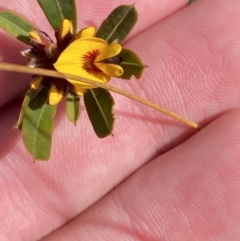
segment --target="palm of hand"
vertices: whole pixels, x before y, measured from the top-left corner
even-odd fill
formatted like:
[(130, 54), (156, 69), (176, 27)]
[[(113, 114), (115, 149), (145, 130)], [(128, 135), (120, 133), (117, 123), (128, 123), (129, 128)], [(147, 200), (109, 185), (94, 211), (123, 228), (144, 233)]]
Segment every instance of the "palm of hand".
[[(139, 1), (135, 3), (141, 17), (133, 33), (134, 37), (125, 44), (137, 52), (149, 67), (140, 81), (130, 81), (114, 80), (113, 83), (158, 103), (203, 125), (213, 122), (197, 134), (188, 128), (141, 105), (115, 95), (117, 122), (113, 136), (100, 141), (95, 136), (88, 121), (84, 109), (77, 127), (72, 126), (63, 116), (64, 108), (59, 108), (56, 120), (56, 130), (54, 136), (51, 162), (33, 164), (22, 143), (19, 132), (11, 129), (16, 121), (19, 108), (18, 100), (6, 105), (25, 89), (28, 83), (20, 82), (16, 75), (1, 72), (1, 94), (0, 103), (2, 107), (0, 127), (1, 132), (0, 161), (0, 215), (1, 223), (0, 234), (1, 240), (37, 240), (57, 229), (43, 240), (208, 240), (239, 240), (238, 224), (240, 215), (239, 140), (239, 110), (230, 111), (239, 108), (240, 86), (239, 82), (240, 70), (238, 66), (240, 44), (239, 31), (240, 17), (238, 11), (240, 4), (236, 2), (215, 0), (210, 1), (202, 0), (188, 8), (179, 10), (186, 5), (186, 1)], [(96, 1), (94, 5), (81, 0), (78, 10), (80, 18), (79, 26), (85, 27), (93, 13), (97, 12), (93, 19), (95, 25), (99, 25), (109, 12), (120, 3)], [(6, 1), (0, 4), (2, 8), (14, 8), (29, 15), (29, 19), (34, 20), (47, 32), (49, 28), (40, 12), (35, 12), (37, 8), (32, 2), (26, 0), (19, 3)], [(0, 50), (1, 61), (15, 61), (16, 50), (21, 50), (25, 48), (1, 33)], [(112, 191), (112, 189), (126, 178), (125, 181)], [(61, 228), (65, 223), (72, 219), (69, 224)], [(159, 21), (169, 15), (167, 19)], [(25, 76), (21, 79), (29, 79)]]

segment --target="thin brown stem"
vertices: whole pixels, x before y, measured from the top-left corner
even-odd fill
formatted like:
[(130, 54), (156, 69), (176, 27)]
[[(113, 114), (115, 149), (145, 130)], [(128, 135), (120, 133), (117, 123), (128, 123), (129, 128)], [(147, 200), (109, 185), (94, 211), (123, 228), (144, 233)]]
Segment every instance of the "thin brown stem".
[(175, 113), (164, 108), (149, 101), (148, 100), (126, 91), (111, 85), (105, 84), (103, 84), (87, 79), (77, 76), (69, 74), (60, 73), (56, 71), (43, 69), (39, 68), (31, 68), (24, 66), (8, 63), (0, 63), (0, 70), (2, 70), (14, 72), (19, 72), (23, 73), (40, 75), (67, 79), (72, 79), (93, 85), (96, 87), (100, 87), (119, 94), (128, 98), (136, 101), (140, 103), (158, 111), (185, 124), (194, 128), (199, 129), (201, 128), (198, 124), (191, 121)]

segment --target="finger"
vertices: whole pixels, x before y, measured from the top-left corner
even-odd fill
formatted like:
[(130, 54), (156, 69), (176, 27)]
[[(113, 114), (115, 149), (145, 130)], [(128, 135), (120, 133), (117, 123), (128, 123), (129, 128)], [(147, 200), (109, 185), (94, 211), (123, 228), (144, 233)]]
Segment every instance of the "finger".
[(156, 159), (142, 168), (136, 173), (104, 198), (68, 224), (42, 240), (42, 241), (69, 240), (146, 240), (200, 240), (225, 240), (239, 240), (240, 236), (239, 226), (240, 218), (240, 178), (239, 174), (240, 168), (239, 164), (240, 154), (240, 129), (239, 125), (240, 117), (240, 110), (235, 110), (219, 118), (193, 137), (174, 149)]
[[(170, 15), (176, 12), (186, 6), (188, 1), (186, 0), (175, 0), (171, 1), (167, 0), (160, 1), (156, 0), (147, 1), (141, 0), (136, 0), (134, 4), (139, 15), (139, 18), (137, 23), (130, 35), (131, 36), (135, 35), (139, 33), (165, 18)], [(90, 1), (83, 1), (78, 4), (77, 2), (80, 17), (79, 18), (79, 27), (83, 27), (87, 25), (92, 25), (98, 27), (109, 14), (111, 11), (120, 5), (126, 4), (129, 5), (129, 1), (122, 0), (120, 1), (96, 0), (93, 5)]]
[[(93, 131), (87, 119), (86, 112), (82, 111), (81, 120), (76, 128), (58, 118), (54, 138), (51, 162), (46, 165), (33, 165), (20, 140), (15, 141), (13, 145), (11, 135), (6, 139), (2, 140), (1, 150), (4, 154), (2, 158), (5, 164), (1, 167), (5, 177), (2, 188), (6, 198), (15, 194), (11, 205), (7, 202), (2, 205), (2, 209), (7, 211), (5, 216), (16, 217), (14, 221), (5, 225), (9, 235), (13, 227), (17, 230), (13, 235), (29, 235), (32, 239), (39, 237), (39, 233), (45, 234), (58, 227), (96, 201), (134, 171), (158, 154), (178, 144), (190, 136), (191, 131), (181, 125), (143, 107), (120, 97), (115, 96), (117, 107), (117, 124), (114, 131), (115, 137), (99, 140), (94, 136)], [(121, 87), (129, 87), (135, 92), (145, 96), (154, 101), (188, 116), (197, 121), (207, 121), (223, 112), (238, 106), (237, 95), (239, 87), (237, 76), (239, 67), (233, 65), (230, 78), (229, 68), (225, 67), (228, 62), (214, 62), (225, 53), (223, 61), (238, 60), (235, 50), (239, 47), (239, 43), (236, 39), (238, 32), (237, 25), (232, 26), (232, 18), (237, 23), (239, 20), (238, 3), (220, 3), (216, 1), (203, 1), (198, 4), (177, 14), (153, 27), (128, 43), (128, 46), (134, 48), (144, 60), (150, 66), (139, 83), (135, 81), (125, 83), (121, 82)], [(2, 113), (1, 133), (4, 133), (14, 121), (11, 115), (12, 108)], [(204, 42), (200, 35), (208, 37), (208, 33), (212, 35), (208, 42)], [(207, 47), (215, 53), (214, 59), (210, 51), (203, 54), (203, 49)], [(223, 35), (226, 40), (219, 45), (214, 45)], [(189, 59), (193, 57), (194, 62), (188, 67), (191, 62), (181, 62), (182, 59)], [(25, 229), (19, 230), (18, 223), (24, 224)], [(14, 176), (10, 186), (7, 176)], [(205, 72), (200, 69), (207, 66), (207, 80)], [(33, 218), (25, 217), (26, 213), (32, 213)], [(219, 19), (217, 13), (225, 20), (223, 24)], [(23, 203), (17, 202), (21, 197), (25, 197)], [(10, 148), (6, 147), (14, 145), (14, 151), (10, 152)], [(221, 94), (217, 99), (212, 93)], [(14, 212), (8, 210), (9, 206), (13, 207)], [(224, 80), (230, 81), (222, 87)], [(41, 198), (39, 202), (39, 190), (41, 190)], [(19, 210), (14, 204), (18, 203)], [(175, 47), (176, 41), (178, 48), (170, 48)], [(234, 54), (225, 54), (234, 51)], [(221, 32), (215, 30), (221, 28)], [(189, 85), (189, 79), (193, 81)], [(189, 99), (185, 100), (185, 94)], [(212, 13), (213, 6), (215, 15)]]
[[(135, 2), (138, 13), (139, 11), (139, 20), (131, 36), (138, 33), (148, 27), (167, 16), (186, 6), (186, 0), (177, 0), (171, 1), (165, 0), (160, 2), (156, 0), (148, 1), (139, 0)], [(103, 20), (107, 17), (112, 10), (121, 4), (126, 4), (126, 1), (102, 1), (98, 0), (93, 3), (88, 1), (76, 2), (78, 13), (78, 28), (80, 29), (90, 25), (92, 25), (98, 28)], [(25, 0), (23, 1), (2, 1), (0, 7), (2, 9), (12, 9), (26, 18), (48, 34), (55, 40), (54, 33), (42, 11), (36, 1), (32, 2)], [(21, 74), (2, 72), (1, 70), (0, 77), (0, 88), (1, 92), (0, 99), (0, 107), (24, 92), (28, 87), (31, 76), (26, 76)], [(17, 63), (25, 65), (26, 61), (23, 56), (21, 56), (19, 52), (28, 48), (29, 47), (12, 38), (0, 28), (0, 61)]]

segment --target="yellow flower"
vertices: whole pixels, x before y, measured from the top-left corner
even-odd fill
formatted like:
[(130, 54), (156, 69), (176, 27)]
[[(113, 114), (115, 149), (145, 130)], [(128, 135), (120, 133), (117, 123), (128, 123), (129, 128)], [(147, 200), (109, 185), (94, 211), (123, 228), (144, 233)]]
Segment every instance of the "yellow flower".
[[(55, 105), (59, 103), (66, 93), (67, 88), (67, 84), (66, 80), (63, 79), (51, 78), (51, 84), (49, 90), (48, 97), (50, 106), (51, 105)], [(48, 78), (46, 77), (40, 76), (36, 76), (33, 80), (31, 84), (31, 88), (36, 90), (42, 87), (39, 86), (44, 86), (44, 84), (48, 83)]]
[(31, 87), (32, 89), (37, 90), (41, 84), (42, 80), (43, 80), (43, 76), (36, 76), (33, 81), (32, 80)]
[(78, 32), (75, 37), (75, 41), (77, 39), (84, 38), (93, 37), (95, 33), (95, 28), (93, 26), (89, 26), (89, 27), (83, 29)]
[[(74, 35), (72, 23), (68, 20), (64, 18), (63, 22), (58, 31), (57, 40), (57, 49), (56, 53), (61, 52), (56, 61), (52, 63), (56, 70), (60, 72), (75, 75), (101, 83), (106, 83), (113, 77), (119, 77), (123, 74), (123, 70), (119, 63), (123, 60), (117, 56), (122, 51), (122, 46), (116, 43), (108, 44), (105, 40), (94, 37), (95, 31), (94, 27), (88, 27), (83, 29)], [(51, 78), (49, 84), (50, 84), (49, 95), (49, 104), (54, 105), (58, 104), (64, 96), (69, 90), (79, 96), (83, 95), (86, 89), (91, 89), (96, 87), (93, 85), (70, 79), (64, 80)], [(33, 30), (29, 34), (32, 40), (38, 49), (42, 48), (46, 50), (45, 42), (51, 47), (49, 44), (53, 44), (50, 38), (44, 33), (40, 31)], [(44, 85), (45, 78), (35, 78), (31, 84), (31, 88), (36, 89), (41, 85)], [(46, 56), (51, 62), (54, 58), (50, 58), (47, 51)], [(54, 50), (52, 47), (50, 50)]]
[(63, 97), (65, 93), (61, 89), (59, 90), (56, 85), (52, 85), (49, 90), (49, 104), (51, 105), (55, 105), (59, 103)]
[[(92, 32), (92, 29), (87, 28), (82, 31), (82, 33), (78, 33), (77, 36), (78, 38), (74, 41), (62, 52), (57, 61), (54, 65), (55, 69), (60, 72), (71, 74), (92, 80), (98, 82), (102, 83), (106, 83), (113, 77), (120, 77), (123, 73), (123, 68), (117, 64), (121, 62), (117, 55), (121, 52), (122, 48), (121, 45), (115, 43), (108, 45), (108, 43), (102, 39), (94, 37), (84, 37), (93, 34), (91, 33), (86, 35), (86, 31)], [(85, 90), (95, 88), (95, 86), (74, 80), (68, 79), (69, 82), (74, 86), (76, 91), (78, 95), (83, 95)]]
[(60, 27), (58, 33), (58, 37), (59, 39), (63, 39), (68, 35), (73, 35), (73, 26), (71, 22), (67, 19), (64, 19), (61, 26)]

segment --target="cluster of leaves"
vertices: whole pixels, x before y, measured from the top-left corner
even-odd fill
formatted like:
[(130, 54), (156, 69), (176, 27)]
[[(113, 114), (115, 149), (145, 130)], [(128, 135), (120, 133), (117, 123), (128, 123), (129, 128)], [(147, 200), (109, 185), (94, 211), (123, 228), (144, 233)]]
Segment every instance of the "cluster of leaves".
[[(48, 105), (48, 89), (42, 88), (37, 90), (29, 89), (24, 99), (20, 116), (18, 121), (15, 127), (21, 130), (23, 134), (23, 139), (26, 147), (35, 160), (46, 160), (50, 158), (53, 127), (53, 121), (56, 111), (57, 106)], [(115, 118), (113, 112), (114, 101), (111, 95), (107, 90), (99, 88), (88, 89), (84, 95), (84, 101), (88, 115), (94, 130), (98, 137), (102, 138), (107, 136), (112, 133)], [(108, 42), (109, 44), (116, 40), (120, 43), (125, 39), (135, 24), (138, 16), (134, 5), (122, 5), (111, 12), (101, 25), (96, 34), (96, 37), (101, 38)], [(49, 22), (54, 30), (59, 27), (64, 19), (69, 19), (73, 24), (75, 33), (77, 29), (77, 14), (74, 0), (38, 0), (39, 4), (46, 16)], [(0, 26), (17, 39), (29, 45), (31, 41), (28, 34), (31, 30), (39, 28), (27, 20), (15, 13), (10, 11), (0, 11)], [(119, 56), (124, 60), (128, 60), (120, 63), (124, 71), (122, 79), (129, 79), (134, 75), (137, 79), (141, 76), (144, 66), (138, 56), (130, 50), (123, 48)], [(66, 93), (66, 111), (68, 119), (75, 124), (80, 116), (80, 101), (79, 97), (71, 93)]]

